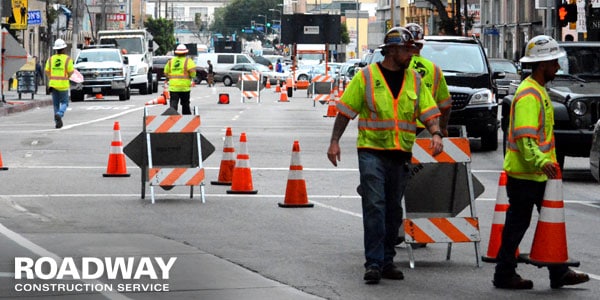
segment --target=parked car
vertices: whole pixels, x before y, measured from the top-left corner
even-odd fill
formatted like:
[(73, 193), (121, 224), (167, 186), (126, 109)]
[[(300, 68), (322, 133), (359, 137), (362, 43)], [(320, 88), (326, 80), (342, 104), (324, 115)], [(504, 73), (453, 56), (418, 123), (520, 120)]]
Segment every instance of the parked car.
[(121, 101), (130, 99), (130, 69), (128, 63), (128, 58), (123, 56), (120, 50), (114, 47), (114, 45), (108, 46), (100, 46), (85, 48), (80, 51), (75, 59), (74, 66), (82, 75), (84, 79), (83, 83), (72, 84), (70, 88), (71, 102), (83, 101), (86, 94), (93, 95), (101, 94), (104, 95), (118, 95)]
[(489, 60), (491, 68), (494, 73), (504, 73), (503, 75), (501, 74), (497, 77), (502, 77), (494, 80), (497, 86), (498, 91), (497, 94), (497, 98), (501, 99), (509, 94), (510, 87), (511, 83), (514, 84), (518, 84), (521, 80), (521, 75), (516, 64), (512, 61), (507, 59), (497, 58), (491, 58)]
[(598, 181), (600, 181), (600, 119), (596, 124), (594, 129), (592, 142), (592, 146), (590, 152), (590, 166), (591, 172), (594, 178)]
[(274, 70), (274, 64), (268, 59), (262, 56), (254, 56), (253, 58), (257, 64), (258, 63), (266, 66), (270, 69), (268, 70)]
[[(502, 77), (501, 72), (493, 72), (490, 66), (483, 47), (475, 37), (447, 36), (425, 36), (426, 43), (421, 51), (421, 55), (438, 65), (443, 71), (452, 99), (452, 111), (449, 122), (450, 125), (466, 126), (467, 137), (481, 138), (481, 150), (496, 150), (498, 146), (498, 130), (500, 126), (498, 119), (498, 109), (499, 105), (496, 98), (497, 90), (494, 80)], [(381, 49), (376, 49), (373, 53), (367, 56), (367, 64), (382, 61), (384, 57), (381, 53)], [(453, 136), (458, 135), (458, 132), (449, 132)]]
[(156, 73), (159, 80), (164, 80), (165, 78), (164, 72), (164, 68), (166, 64), (173, 56), (166, 55), (168, 56), (154, 56), (153, 59), (153, 73)]
[(214, 80), (217, 82), (223, 82), (225, 86), (230, 86), (237, 83), (242, 74), (248, 74), (254, 71), (261, 73), (261, 83), (265, 84), (269, 74), (264, 74), (265, 72), (269, 72), (268, 68), (263, 65), (254, 63), (241, 63), (233, 65), (227, 69), (214, 75)]
[[(300, 68), (296, 71), (295, 75), (297, 80), (306, 80), (311, 81), (314, 76), (318, 75), (322, 75), (326, 74), (325, 69), (325, 64), (320, 64), (318, 65), (306, 65), (300, 66)], [(337, 80), (338, 75), (333, 67), (329, 67), (330, 69), (328, 73), (335, 80)]]
[[(566, 56), (558, 60), (561, 67), (553, 81), (547, 83), (546, 87), (554, 108), (554, 120), (555, 148), (558, 161), (562, 168), (566, 156), (577, 157), (589, 157), (592, 144), (594, 127), (600, 118), (600, 42), (559, 42), (560, 47), (565, 50)], [(502, 119), (509, 119), (509, 110), (512, 99), (512, 94), (503, 99)], [(503, 125), (508, 123), (508, 121), (502, 121)], [(506, 133), (506, 127), (503, 128)]]

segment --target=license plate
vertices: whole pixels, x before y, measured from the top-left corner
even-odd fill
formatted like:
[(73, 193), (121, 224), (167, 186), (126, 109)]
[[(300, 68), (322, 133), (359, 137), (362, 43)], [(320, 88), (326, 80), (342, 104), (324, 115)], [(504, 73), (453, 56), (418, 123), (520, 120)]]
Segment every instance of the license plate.
[(101, 88), (92, 88), (92, 92), (95, 93), (100, 93), (101, 92)]

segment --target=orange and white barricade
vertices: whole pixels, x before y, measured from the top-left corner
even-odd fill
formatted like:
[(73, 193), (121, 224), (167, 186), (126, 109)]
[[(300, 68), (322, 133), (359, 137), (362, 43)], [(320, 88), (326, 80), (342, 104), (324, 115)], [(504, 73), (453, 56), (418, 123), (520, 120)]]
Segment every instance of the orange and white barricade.
[(241, 84), (240, 83), (241, 95), (241, 102), (244, 103), (246, 99), (256, 98), (260, 104), (260, 89), (261, 81), (260, 83), (261, 74), (257, 72), (253, 72), (251, 73), (243, 73), (240, 78)]
[(332, 99), (331, 97), (333, 88), (334, 80), (331, 76), (327, 75), (316, 75), (312, 80), (312, 87), (313, 103), (313, 107), (316, 106), (317, 101), (323, 104), (327, 103)]
[[(479, 225), (475, 210), (475, 200), (470, 167), (471, 155), (468, 138), (443, 138), (443, 152), (435, 156), (432, 155), (432, 149), (430, 148), (431, 138), (417, 138), (413, 147), (412, 163), (416, 165), (421, 164), (466, 164), (466, 181), (470, 202), (470, 217), (449, 217), (445, 214), (433, 213), (407, 213), (405, 196), (402, 200), (403, 215), (407, 217), (404, 220), (404, 236), (406, 244), (448, 243), (446, 259), (450, 259), (452, 243), (459, 243), (470, 242), (474, 243), (476, 263), (480, 266), (479, 253), (479, 246), (480, 238)], [(414, 259), (412, 247), (407, 245), (410, 262), (410, 267), (414, 269)]]
[[(144, 108), (144, 129), (146, 136), (148, 164), (148, 180), (150, 187), (152, 203), (155, 203), (154, 186), (160, 186), (166, 189), (169, 189), (174, 186), (190, 186), (190, 198), (193, 198), (193, 186), (200, 186), (202, 204), (205, 203), (205, 196), (204, 185), (205, 173), (202, 161), (202, 154), (200, 130), (200, 117), (196, 106), (193, 115), (148, 115), (148, 108)], [(154, 167), (153, 162), (151, 140), (151, 134), (194, 134), (196, 139), (198, 152), (198, 161), (197, 166), (181, 167)]]

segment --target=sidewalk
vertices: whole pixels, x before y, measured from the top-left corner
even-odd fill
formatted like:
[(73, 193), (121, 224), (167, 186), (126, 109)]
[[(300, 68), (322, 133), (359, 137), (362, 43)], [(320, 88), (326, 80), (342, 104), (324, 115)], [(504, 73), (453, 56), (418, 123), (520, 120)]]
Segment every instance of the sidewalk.
[(25, 111), (33, 108), (52, 105), (52, 100), (51, 95), (45, 95), (45, 86), (38, 86), (38, 92), (34, 96), (32, 100), (32, 93), (22, 93), (20, 100), (16, 90), (5, 90), (3, 93), (5, 103), (0, 100), (0, 117), (13, 113)]

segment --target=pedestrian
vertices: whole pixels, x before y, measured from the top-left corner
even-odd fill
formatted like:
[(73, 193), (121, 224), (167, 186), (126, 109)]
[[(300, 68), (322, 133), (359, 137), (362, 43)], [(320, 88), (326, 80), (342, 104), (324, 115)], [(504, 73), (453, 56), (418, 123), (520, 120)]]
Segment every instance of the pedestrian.
[(281, 59), (277, 59), (276, 66), (276, 72), (279, 73), (283, 73), (283, 68), (281, 63)]
[(57, 52), (47, 60), (45, 66), (45, 73), (49, 79), (48, 86), (52, 96), (54, 112), (55, 128), (60, 128), (64, 125), (62, 119), (68, 106), (69, 100), (69, 93), (70, 83), (69, 78), (74, 71), (74, 66), (73, 61), (66, 53), (67, 44), (61, 39), (57, 39), (54, 44), (53, 49)]
[(191, 115), (190, 104), (190, 94), (192, 81), (196, 76), (196, 67), (194, 61), (186, 56), (188, 50), (186, 46), (182, 44), (179, 44), (174, 52), (176, 57), (171, 58), (164, 68), (164, 74), (168, 81), (170, 96), (170, 106), (177, 111), (178, 110), (179, 102), (181, 102), (182, 112), (183, 115)]
[(410, 68), (410, 63), (414, 41), (410, 32), (402, 27), (394, 27), (385, 34), (384, 42), (381, 46), (384, 61), (366, 66), (351, 80), (344, 94), (337, 105), (338, 113), (334, 123), (330, 144), (327, 153), (328, 158), (335, 167), (341, 158), (339, 141), (350, 120), (359, 117), (357, 142), (364, 231), (365, 266), (364, 280), (369, 284), (378, 283), (381, 278), (400, 280), (404, 278), (403, 274), (393, 263), (396, 243), (402, 218), (401, 200), (410, 175), (409, 167), (412, 147), (414, 143), (417, 117), (421, 120), (432, 134), (431, 144), (434, 156), (442, 152), (442, 134), (439, 127), (439, 111), (432, 97), (417, 72)]
[[(448, 136), (448, 130), (447, 128), (451, 112), (452, 104), (452, 100), (442, 69), (434, 63), (420, 54), (425, 42), (423, 30), (419, 24), (413, 23), (409, 23), (404, 27), (411, 32), (415, 41), (415, 46), (411, 63), (411, 67), (416, 70), (421, 76), (437, 105), (441, 113), (439, 124), (441, 130), (444, 136)], [(419, 121), (417, 123), (417, 134), (426, 127)]]
[(208, 68), (207, 77), (208, 87), (210, 87), (214, 86), (214, 71), (213, 66), (210, 60), (207, 60)]
[[(561, 68), (557, 60), (566, 54), (552, 37), (540, 35), (531, 39), (526, 46), (525, 54), (519, 61), (531, 65), (532, 74), (523, 80), (516, 91), (511, 105), (507, 149), (503, 167), (508, 176), (506, 187), (509, 203), (502, 235), (502, 241), (498, 254), (493, 283), (495, 287), (507, 289), (533, 289), (533, 281), (521, 278), (516, 272), (517, 262), (515, 254), (520, 243), (530, 224), (534, 204), (539, 214), (547, 180), (557, 175), (557, 165), (553, 127), (554, 119), (554, 108), (544, 85), (555, 78), (555, 73)], [(580, 284), (589, 280), (588, 274), (574, 272), (565, 265), (556, 264), (548, 267), (550, 275), (550, 285), (553, 289), (568, 285)]]
[(36, 87), (37, 86), (44, 82), (44, 77), (43, 73), (44, 73), (43, 69), (37, 56), (34, 56), (35, 66)]

